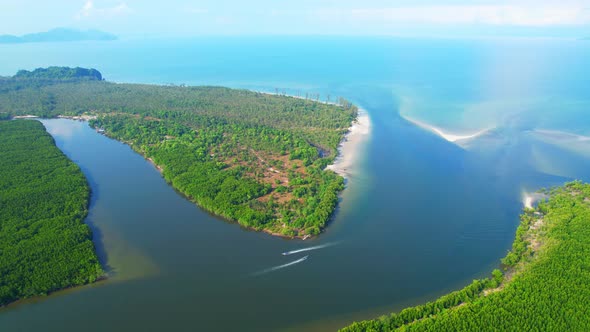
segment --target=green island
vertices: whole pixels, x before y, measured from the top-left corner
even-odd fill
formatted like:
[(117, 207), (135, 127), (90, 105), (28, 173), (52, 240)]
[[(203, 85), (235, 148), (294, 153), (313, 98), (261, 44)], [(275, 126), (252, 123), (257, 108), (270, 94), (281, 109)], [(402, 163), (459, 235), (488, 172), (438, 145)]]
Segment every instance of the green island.
[(86, 180), (79, 167), (67, 158), (55, 145), (53, 140), (39, 121), (16, 120), (0, 122), (0, 307), (18, 299), (48, 294), (53, 291), (73, 286), (94, 282), (103, 276), (103, 272), (95, 252), (91, 231), (83, 221), (86, 216), (90, 193)]
[(161, 86), (134, 84), (118, 84), (105, 81), (100, 73), (93, 69), (52, 67), (32, 71), (19, 71), (15, 76), (0, 78), (0, 116), (7, 118), (28, 115), (50, 118), (60, 116), (90, 119), (90, 125), (109, 136), (126, 143), (156, 165), (168, 183), (206, 210), (251, 229), (282, 236), (303, 238), (319, 234), (326, 225), (337, 205), (339, 192), (344, 188), (344, 178), (325, 168), (336, 158), (338, 146), (357, 115), (357, 107), (339, 97), (336, 103), (218, 87)]
[(361, 331), (587, 331), (590, 327), (590, 225), (590, 185), (575, 181), (546, 192), (550, 198), (533, 209), (525, 209), (511, 250), (502, 261), (502, 271), (494, 270), (490, 278), (474, 281), (464, 288), (422, 305), (405, 309), (400, 312), (374, 320), (356, 322), (340, 331), (346, 332)]

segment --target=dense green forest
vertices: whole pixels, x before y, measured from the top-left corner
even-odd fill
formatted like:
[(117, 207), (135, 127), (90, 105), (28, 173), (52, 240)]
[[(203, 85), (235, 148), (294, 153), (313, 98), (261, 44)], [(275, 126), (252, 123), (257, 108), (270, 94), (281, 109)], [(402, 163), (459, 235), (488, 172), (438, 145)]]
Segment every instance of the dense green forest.
[(77, 67), (76, 68), (62, 67), (51, 67), (47, 68), (39, 68), (32, 71), (20, 70), (12, 79), (19, 80), (30, 80), (32, 79), (39, 80), (102, 80), (102, 76), (100, 72), (94, 69), (89, 69)]
[[(338, 201), (338, 194), (344, 187), (343, 178), (324, 168), (336, 157), (338, 145), (358, 113), (356, 107), (342, 99), (335, 105), (298, 98), (217, 87), (199, 87), (117, 84), (101, 80), (82, 79), (73, 81), (48, 80), (45, 70), (35, 70), (40, 73), (31, 77), (20, 75), (0, 80), (0, 114), (11, 116), (29, 114), (47, 117), (88, 114), (98, 116), (90, 125), (104, 130), (107, 135), (130, 144), (133, 149), (153, 161), (162, 171), (164, 178), (176, 188), (205, 209), (239, 223), (243, 226), (279, 235), (300, 237), (318, 234), (328, 221)], [(71, 69), (51, 69), (57, 77), (71, 77)]]
[(590, 185), (579, 182), (573, 182), (550, 191), (548, 201), (540, 203), (535, 209), (528, 209), (523, 213), (512, 249), (502, 261), (504, 273), (496, 269), (490, 279), (477, 280), (465, 288), (427, 304), (405, 309), (398, 313), (375, 320), (356, 322), (341, 331), (545, 331), (590, 331)]
[(56, 147), (52, 138), (39, 121), (17, 120), (0, 122), (0, 306), (21, 298), (47, 294), (52, 291), (96, 281), (103, 273), (94, 250), (90, 229), (83, 221), (87, 213), (89, 190), (86, 180), (79, 167), (72, 162)]

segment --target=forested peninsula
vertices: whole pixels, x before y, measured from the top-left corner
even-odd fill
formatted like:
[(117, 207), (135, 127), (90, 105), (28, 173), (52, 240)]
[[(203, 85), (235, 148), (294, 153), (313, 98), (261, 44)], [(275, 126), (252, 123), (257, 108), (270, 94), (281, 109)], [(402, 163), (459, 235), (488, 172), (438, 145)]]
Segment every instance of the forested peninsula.
[(525, 209), (511, 250), (502, 261), (502, 271), (496, 269), (489, 279), (477, 280), (463, 289), (444, 296), (433, 302), (405, 309), (400, 312), (374, 320), (357, 322), (342, 330), (346, 332), (362, 331), (590, 331), (590, 253), (590, 185), (579, 182), (572, 182), (547, 192), (549, 199), (533, 209)]
[(306, 99), (219, 87), (164, 86), (133, 84), (118, 84), (105, 81), (98, 71), (92, 69), (57, 67), (51, 67), (32, 71), (21, 71), (12, 77), (0, 78), (0, 117), (8, 118), (25, 115), (47, 117), (88, 115), (94, 119), (89, 124), (111, 137), (129, 144), (136, 151), (154, 163), (168, 183), (206, 210), (234, 221), (245, 227), (287, 237), (303, 237), (319, 234), (326, 225), (338, 202), (338, 194), (344, 187), (344, 178), (324, 168), (335, 159), (338, 145), (357, 115), (357, 107), (341, 98), (332, 104)]
[(67, 158), (55, 145), (53, 140), (39, 121), (16, 120), (0, 122), (0, 307), (18, 299), (41, 295), (57, 290), (96, 281), (104, 275), (95, 252), (90, 229), (83, 221), (87, 214), (90, 191), (85, 178), (79, 167)]

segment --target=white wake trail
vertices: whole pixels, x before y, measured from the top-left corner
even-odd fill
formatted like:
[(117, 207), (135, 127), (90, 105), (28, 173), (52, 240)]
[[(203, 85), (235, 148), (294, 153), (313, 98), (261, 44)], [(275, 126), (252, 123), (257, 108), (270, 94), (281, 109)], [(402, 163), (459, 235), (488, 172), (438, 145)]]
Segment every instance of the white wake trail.
[(337, 242), (331, 242), (333, 243), (328, 243), (321, 245), (298, 249), (290, 251), (284, 252), (281, 254), (285, 256), (294, 254), (302, 252), (310, 251), (324, 248), (332, 246), (337, 244)]
[(278, 270), (300, 263), (304, 261), (308, 258), (308, 255), (294, 261), (281, 265), (269, 268), (252, 274), (252, 276), (257, 276), (272, 272)]

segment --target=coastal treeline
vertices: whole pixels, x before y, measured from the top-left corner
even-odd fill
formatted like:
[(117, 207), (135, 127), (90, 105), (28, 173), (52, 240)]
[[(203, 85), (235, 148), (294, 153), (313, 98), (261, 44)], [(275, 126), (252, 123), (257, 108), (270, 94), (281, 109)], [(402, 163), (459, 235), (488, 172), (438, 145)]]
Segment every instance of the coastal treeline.
[(86, 180), (79, 167), (67, 158), (55, 145), (53, 140), (39, 121), (16, 120), (0, 122), (0, 306), (18, 299), (41, 295), (63, 288), (93, 282), (101, 277), (103, 273), (95, 252), (90, 229), (83, 221), (87, 213), (87, 207), (90, 193)]
[(75, 82), (50, 82), (31, 78), (29, 85), (22, 85), (27, 80), (10, 78), (0, 81), (0, 111), (13, 116), (29, 114), (47, 117), (88, 114), (98, 115), (91, 125), (104, 131), (107, 135), (127, 143), (162, 169), (163, 177), (176, 188), (205, 209), (254, 229), (287, 236), (317, 235), (326, 224), (338, 201), (338, 194), (344, 187), (342, 178), (324, 167), (334, 160), (339, 143), (357, 115), (356, 107), (343, 99), (340, 105), (326, 104), (298, 98), (217, 87), (199, 87), (117, 84), (104, 81), (83, 79)]
[(427, 304), (405, 309), (400, 312), (374, 320), (357, 322), (341, 331), (360, 331), (590, 331), (590, 185), (575, 181), (547, 192), (550, 198), (533, 209), (526, 209), (521, 218), (512, 249), (502, 261), (503, 273), (495, 269), (492, 278), (477, 280), (465, 288)]

